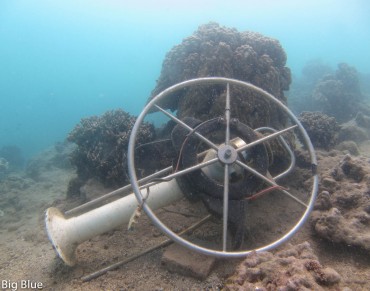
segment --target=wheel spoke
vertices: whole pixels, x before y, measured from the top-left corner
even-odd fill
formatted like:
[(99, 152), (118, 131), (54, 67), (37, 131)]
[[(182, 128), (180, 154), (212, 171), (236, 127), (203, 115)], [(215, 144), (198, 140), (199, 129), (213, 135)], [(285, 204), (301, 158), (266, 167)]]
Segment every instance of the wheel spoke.
[[(225, 163), (224, 168), (224, 179), (223, 212), (223, 251), (225, 252), (227, 249), (227, 240), (228, 218), (228, 213), (229, 191), (229, 165)], [(228, 82), (227, 84), (226, 94), (225, 115), (226, 124), (225, 141), (225, 145), (229, 145), (230, 141), (230, 87)]]
[(229, 83), (227, 83), (226, 99), (225, 112), (226, 127), (225, 140), (225, 144), (228, 145), (229, 145), (230, 139), (230, 94)]
[(187, 168), (176, 172), (166, 176), (162, 178), (156, 179), (156, 181), (150, 182), (144, 185), (140, 186), (140, 189), (143, 189), (154, 185), (159, 183), (168, 181), (174, 178), (176, 178), (202, 168), (213, 164), (219, 161), (218, 158), (214, 158), (214, 159), (209, 160), (193, 166)]
[(240, 152), (266, 141), (274, 138), (297, 127), (298, 127), (298, 125), (294, 125), (290, 127), (289, 127), (271, 134), (267, 136), (265, 136), (252, 142), (237, 149), (237, 152)]
[[(268, 178), (254, 169), (245, 164), (239, 160), (237, 160), (236, 163), (248, 171), (260, 178), (267, 183), (272, 186), (279, 186), (276, 182)], [(309, 206), (304, 202), (299, 199), (292, 194), (288, 192), (289, 191), (283, 189), (279, 189), (279, 190), (303, 206), (307, 208)]]
[(216, 150), (218, 149), (218, 146), (208, 139), (196, 131), (194, 131), (194, 129), (176, 117), (159, 106), (155, 104), (154, 107), (155, 107), (171, 119), (184, 128), (195, 135), (196, 136), (211, 147), (212, 148)]
[(224, 186), (223, 205), (223, 251), (227, 251), (227, 240), (228, 220), (228, 216), (229, 188), (229, 165), (225, 163), (224, 168)]

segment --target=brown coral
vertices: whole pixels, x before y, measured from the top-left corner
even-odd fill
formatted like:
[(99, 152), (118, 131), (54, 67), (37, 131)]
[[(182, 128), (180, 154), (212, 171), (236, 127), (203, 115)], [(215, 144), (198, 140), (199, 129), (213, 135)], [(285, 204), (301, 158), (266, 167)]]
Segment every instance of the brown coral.
[[(369, 196), (370, 192), (370, 186), (369, 163), (361, 158), (353, 158), (348, 154), (338, 161), (337, 165), (333, 168), (322, 171), (322, 179), (320, 185), (321, 194), (319, 196), (311, 216), (311, 221), (317, 234), (333, 242), (363, 248), (365, 251), (370, 252), (370, 204)], [(341, 158), (339, 156), (333, 158)]]
[[(216, 23), (209, 23), (202, 26), (191, 36), (184, 39), (182, 43), (176, 46), (167, 54), (162, 66), (162, 70), (151, 98), (166, 88), (179, 82), (198, 77), (216, 76), (233, 78), (249, 82), (264, 89), (285, 103), (286, 101), (283, 91), (288, 90), (291, 80), (290, 70), (286, 66), (286, 55), (278, 41), (253, 32), (239, 32), (235, 29), (223, 27)], [(194, 88), (180, 92), (160, 104), (165, 108), (177, 111), (177, 115), (181, 118), (187, 116), (195, 117), (201, 120), (212, 118), (223, 113), (224, 88), (219, 86)], [(241, 121), (253, 128), (261, 126), (271, 126), (279, 128), (285, 125), (285, 119), (277, 108), (264, 100), (258, 94), (250, 92), (243, 92), (238, 87), (233, 87), (231, 105), (233, 115), (238, 117)]]
[(336, 134), (339, 129), (339, 126), (334, 117), (331, 117), (323, 113), (319, 112), (302, 112), (299, 117), (299, 119), (309, 136), (313, 145), (318, 148), (329, 149), (333, 147), (336, 144), (337, 140)]
[[(80, 123), (72, 131), (68, 136), (68, 140), (77, 144), (77, 148), (73, 153), (71, 158), (72, 164), (76, 166), (79, 180), (84, 181), (90, 178), (96, 178), (108, 186), (119, 186), (128, 183), (127, 166), (127, 149), (131, 130), (136, 118), (127, 113), (119, 109), (106, 112), (101, 116), (94, 116), (82, 119)], [(137, 144), (148, 142), (153, 140), (155, 135), (154, 128), (151, 124), (144, 123), (140, 129), (137, 140)]]
[(343, 122), (355, 117), (358, 112), (361, 111), (362, 106), (360, 101), (363, 99), (359, 85), (359, 78), (356, 69), (344, 63), (340, 63), (337, 70), (334, 75), (327, 75), (318, 82), (313, 92), (312, 97), (315, 104), (315, 107), (327, 114), (335, 117), (338, 121)]
[(233, 276), (228, 279), (225, 286), (225, 290), (324, 290), (326, 286), (338, 287), (341, 277), (336, 271), (331, 268), (325, 268), (321, 265), (307, 241), (299, 245), (291, 246), (287, 249), (278, 252), (274, 255), (268, 252), (257, 253), (253, 253), (244, 260), (239, 266)]

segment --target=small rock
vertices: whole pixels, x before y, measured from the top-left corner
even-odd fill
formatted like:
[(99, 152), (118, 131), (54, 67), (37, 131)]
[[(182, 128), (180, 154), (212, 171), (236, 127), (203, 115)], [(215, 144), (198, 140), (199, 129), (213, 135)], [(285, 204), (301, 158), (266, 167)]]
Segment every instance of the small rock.
[(328, 191), (322, 191), (319, 195), (315, 203), (314, 209), (319, 210), (329, 210), (332, 206), (332, 204), (330, 200), (330, 195)]
[(167, 270), (171, 272), (175, 272), (183, 275), (193, 277), (202, 280), (206, 279), (215, 263), (216, 259), (212, 257), (207, 256), (193, 252), (177, 244), (173, 244), (167, 248), (163, 254), (162, 258), (161, 263)]
[(337, 185), (337, 183), (334, 179), (327, 177), (322, 180), (322, 184), (323, 186), (328, 188), (331, 189), (335, 189)]
[(358, 156), (360, 153), (360, 151), (357, 145), (354, 141), (348, 140), (349, 141), (344, 141), (339, 144), (336, 148), (339, 150), (344, 151), (348, 151), (351, 155)]
[(341, 280), (341, 276), (333, 269), (329, 267), (326, 267), (321, 270), (324, 279), (322, 283), (326, 285), (332, 285), (337, 283)]

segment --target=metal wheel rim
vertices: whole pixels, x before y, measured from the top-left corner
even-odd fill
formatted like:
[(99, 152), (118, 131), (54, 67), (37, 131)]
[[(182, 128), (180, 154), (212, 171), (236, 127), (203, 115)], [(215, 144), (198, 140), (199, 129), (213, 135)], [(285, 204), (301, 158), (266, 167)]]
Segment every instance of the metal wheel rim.
[[(291, 238), (306, 221), (313, 208), (318, 189), (318, 174), (316, 173), (317, 161), (313, 146), (307, 133), (297, 118), (280, 100), (276, 99), (273, 95), (258, 87), (250, 83), (234, 79), (219, 77), (205, 77), (185, 81), (174, 85), (161, 92), (153, 98), (144, 108), (136, 120), (131, 133), (128, 148), (128, 170), (132, 187), (139, 204), (142, 204), (144, 210), (153, 223), (157, 227), (175, 242), (183, 246), (192, 250), (203, 254), (221, 258), (237, 258), (244, 257), (253, 252), (267, 251), (277, 247)], [(135, 169), (134, 156), (135, 144), (138, 131), (146, 116), (154, 105), (160, 100), (172, 93), (183, 88), (201, 84), (228, 84), (237, 85), (251, 89), (257, 92), (280, 107), (297, 126), (302, 135), (310, 156), (311, 163), (313, 174), (313, 183), (309, 202), (304, 213), (295, 225), (284, 235), (270, 244), (254, 249), (243, 251), (221, 251), (205, 248), (186, 240), (179, 236), (171, 230), (164, 224), (157, 217), (150, 208), (143, 200), (143, 196), (140, 190)]]

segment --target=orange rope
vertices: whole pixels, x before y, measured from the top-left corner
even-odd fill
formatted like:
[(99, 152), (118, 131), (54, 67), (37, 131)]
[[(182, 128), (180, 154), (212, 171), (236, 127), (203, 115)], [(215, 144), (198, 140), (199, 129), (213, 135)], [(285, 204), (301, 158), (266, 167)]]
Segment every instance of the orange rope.
[(279, 185), (275, 185), (273, 186), (272, 186), (268, 188), (264, 189), (257, 193), (249, 197), (245, 198), (245, 200), (254, 200), (259, 197), (262, 196), (262, 195), (272, 191), (276, 189), (287, 190), (289, 189), (283, 187)]

